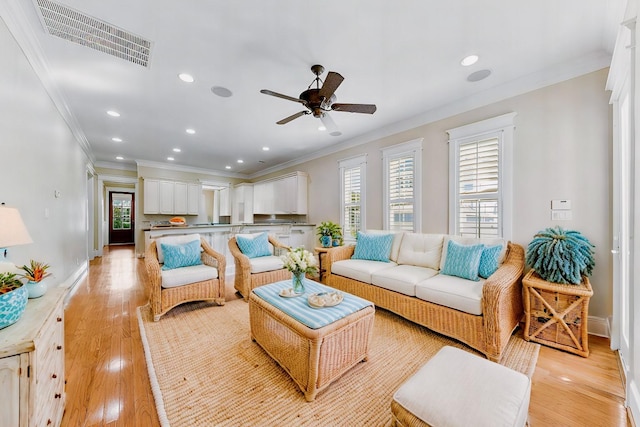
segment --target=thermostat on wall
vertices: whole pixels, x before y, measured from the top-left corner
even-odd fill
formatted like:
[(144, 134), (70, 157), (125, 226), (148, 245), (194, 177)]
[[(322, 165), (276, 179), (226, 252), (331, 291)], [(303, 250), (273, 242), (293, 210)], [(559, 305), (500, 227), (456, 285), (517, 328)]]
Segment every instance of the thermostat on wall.
[(571, 200), (552, 200), (551, 203), (551, 209), (554, 210), (570, 210), (571, 208)]

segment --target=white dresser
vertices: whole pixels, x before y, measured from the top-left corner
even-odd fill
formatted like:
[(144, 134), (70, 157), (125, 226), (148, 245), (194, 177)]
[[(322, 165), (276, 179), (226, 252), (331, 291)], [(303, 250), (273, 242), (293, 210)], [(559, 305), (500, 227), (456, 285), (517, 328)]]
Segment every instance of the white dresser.
[(64, 298), (67, 290), (62, 288), (52, 288), (42, 297), (29, 300), (23, 316), (13, 325), (0, 330), (0, 388), (1, 392), (0, 405), (0, 427), (59, 426), (62, 418), (65, 402), (64, 357)]

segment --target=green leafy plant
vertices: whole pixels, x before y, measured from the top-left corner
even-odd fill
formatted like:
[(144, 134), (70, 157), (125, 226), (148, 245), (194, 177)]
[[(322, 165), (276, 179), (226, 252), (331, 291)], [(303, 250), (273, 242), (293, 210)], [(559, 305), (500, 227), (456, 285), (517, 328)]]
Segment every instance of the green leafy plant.
[(15, 273), (6, 272), (4, 273), (0, 273), (0, 294), (4, 294), (12, 291), (21, 287), (23, 284)]
[(544, 280), (555, 283), (572, 284), (580, 284), (583, 276), (591, 276), (595, 263), (593, 246), (587, 238), (577, 231), (566, 230), (558, 226), (553, 228), (548, 228), (535, 234), (527, 249), (526, 261)]
[(19, 268), (25, 271), (25, 273), (20, 275), (29, 281), (35, 282), (39, 282), (51, 274), (46, 271), (50, 266), (42, 262), (31, 260), (29, 266), (24, 265)]
[(317, 229), (317, 235), (321, 237), (322, 236), (330, 236), (334, 239), (342, 239), (342, 229), (339, 224), (337, 224), (331, 221), (321, 222)]

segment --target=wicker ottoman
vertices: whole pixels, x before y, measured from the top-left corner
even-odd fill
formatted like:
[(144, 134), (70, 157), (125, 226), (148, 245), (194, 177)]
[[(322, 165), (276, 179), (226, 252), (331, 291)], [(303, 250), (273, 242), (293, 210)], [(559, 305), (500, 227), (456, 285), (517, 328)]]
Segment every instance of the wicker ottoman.
[[(372, 303), (355, 296), (344, 293), (344, 301), (336, 307), (315, 309), (308, 306), (306, 296), (291, 298), (282, 298), (278, 296), (281, 289), (292, 287), (290, 280), (262, 286), (254, 289), (249, 297), (249, 305), (251, 336), (292, 378), (304, 394), (306, 401), (313, 401), (318, 393), (359, 362), (367, 359), (370, 340), (372, 336), (375, 310)], [(306, 294), (321, 292), (334, 291), (334, 289), (309, 280), (305, 279)], [(311, 327), (304, 324), (306, 309), (308, 317), (315, 320)]]
[(526, 426), (531, 386), (529, 377), (520, 373), (457, 348), (447, 346), (442, 349), (400, 387), (394, 395), (391, 406), (395, 426), (436, 426), (463, 427)]

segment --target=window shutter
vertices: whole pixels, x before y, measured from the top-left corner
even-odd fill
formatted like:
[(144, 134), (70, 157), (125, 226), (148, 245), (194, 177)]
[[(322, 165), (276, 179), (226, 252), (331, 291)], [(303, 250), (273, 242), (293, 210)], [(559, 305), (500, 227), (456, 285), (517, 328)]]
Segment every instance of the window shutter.
[(345, 168), (343, 178), (344, 182), (343, 193), (344, 197), (343, 204), (344, 208), (343, 217), (343, 236), (355, 238), (358, 232), (361, 228), (361, 191), (362, 187), (361, 176), (361, 166)]
[(388, 186), (389, 208), (389, 226), (390, 230), (406, 231), (410, 232), (414, 231), (414, 214), (415, 184), (414, 180), (415, 176), (415, 156), (412, 154), (404, 156), (390, 159), (388, 165), (388, 175), (389, 179)]

